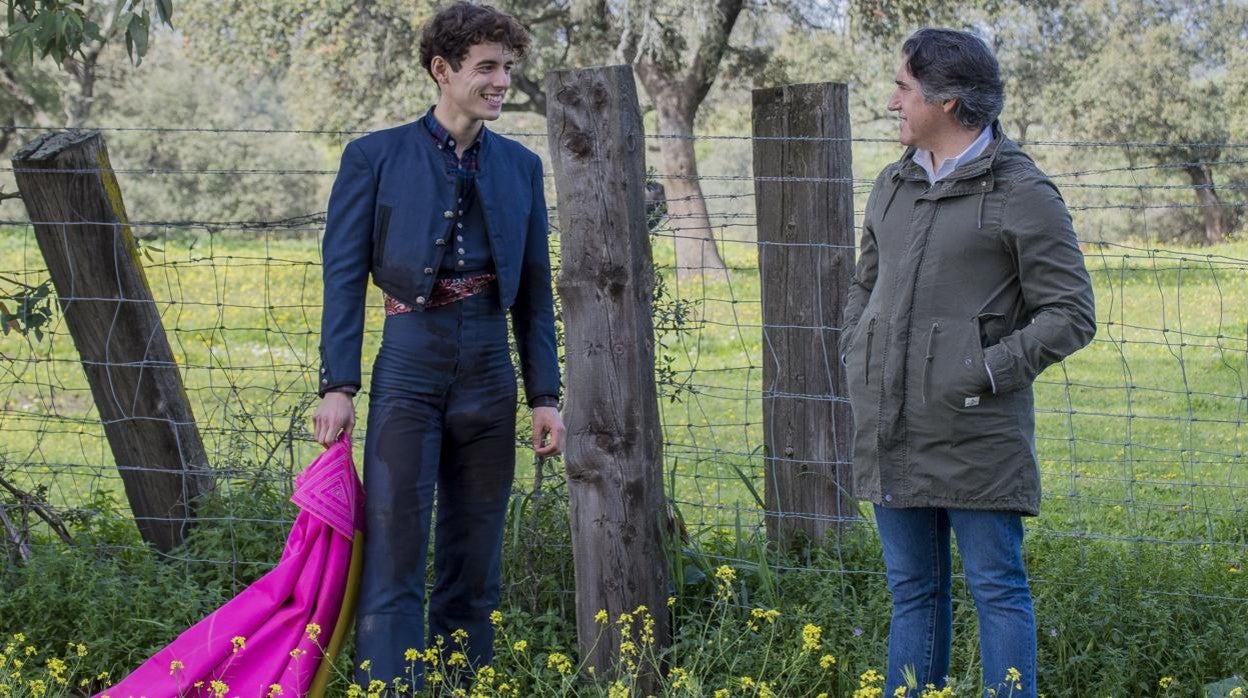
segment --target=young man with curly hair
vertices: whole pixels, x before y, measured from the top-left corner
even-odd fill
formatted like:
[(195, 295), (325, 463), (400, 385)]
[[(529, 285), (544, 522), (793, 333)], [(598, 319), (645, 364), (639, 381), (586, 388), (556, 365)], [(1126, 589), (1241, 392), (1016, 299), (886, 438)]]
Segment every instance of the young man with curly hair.
[[(499, 118), (514, 63), (529, 49), (529, 34), (515, 18), (487, 6), (459, 2), (439, 12), (424, 28), (420, 48), (422, 65), (439, 87), (439, 101), (418, 121), (363, 137), (347, 145), (331, 195), (323, 247), (324, 300), (319, 391), (323, 399), (314, 417), (315, 438), (325, 446), (352, 430), (355, 420), (353, 397), (361, 385), (360, 360), (368, 275), (383, 291), (386, 315), (381, 347), (373, 365), (364, 460), (365, 520), (364, 564), (356, 626), (356, 662), (358, 683), (422, 680), (422, 662), (404, 656), (442, 641), (448, 653), (459, 650), (474, 667), (491, 663), (493, 634), (489, 616), (499, 603), (502, 532), (515, 468), (516, 384), (508, 346), (508, 310), (520, 358), (527, 403), (532, 408), (533, 446), (539, 456), (553, 456), (562, 450), (565, 429), (558, 411), (560, 383), (556, 352), (546, 209), (540, 158), (522, 146), (487, 129), (483, 123)], [(432, 527), (434, 542), (434, 584), (426, 600), (426, 556)]]

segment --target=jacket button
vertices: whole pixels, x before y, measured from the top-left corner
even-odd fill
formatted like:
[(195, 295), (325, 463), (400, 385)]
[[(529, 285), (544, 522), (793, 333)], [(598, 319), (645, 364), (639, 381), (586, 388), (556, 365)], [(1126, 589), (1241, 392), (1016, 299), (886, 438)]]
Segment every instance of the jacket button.
[(443, 214), (444, 218), (449, 220), (450, 219), (454, 218), (454, 212), (450, 210), (446, 210)]
[(326, 379), (322, 379), (321, 382), (322, 385), (324, 385), (328, 384), (328, 380)]
[(890, 494), (886, 494), (884, 497), (884, 501), (889, 502), (893, 501), (893, 496)]
[(418, 296), (416, 299), (416, 304), (421, 305), (425, 304), (426, 300), (427, 299), (423, 296)]
[(457, 262), (457, 266), (461, 267), (465, 265), (465, 264), (464, 260), (460, 260)]
[(435, 241), (435, 245), (438, 246), (444, 246), (447, 242), (443, 239), (439, 239)]
[(457, 253), (461, 255), (465, 254), (465, 249), (463, 248), (458, 248)]
[(326, 374), (327, 373), (327, 369), (323, 367), (320, 370), (321, 375), (322, 374)]
[(427, 275), (432, 275), (433, 271), (431, 267), (427, 267), (425, 268), (424, 269), (424, 274)]

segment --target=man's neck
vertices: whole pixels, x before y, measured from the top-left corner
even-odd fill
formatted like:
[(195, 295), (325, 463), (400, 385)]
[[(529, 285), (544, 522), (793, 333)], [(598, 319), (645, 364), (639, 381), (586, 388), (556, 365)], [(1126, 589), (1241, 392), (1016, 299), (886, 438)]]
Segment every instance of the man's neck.
[(982, 131), (979, 127), (966, 129), (959, 126), (945, 134), (929, 149), (933, 161), (932, 166), (934, 171), (944, 160), (955, 157), (961, 154), (975, 141)]
[(434, 107), (433, 115), (438, 122), (454, 138), (457, 155), (462, 156), (465, 150), (475, 141), (483, 126), (484, 122), (478, 119), (473, 119), (458, 112), (454, 112), (440, 101)]

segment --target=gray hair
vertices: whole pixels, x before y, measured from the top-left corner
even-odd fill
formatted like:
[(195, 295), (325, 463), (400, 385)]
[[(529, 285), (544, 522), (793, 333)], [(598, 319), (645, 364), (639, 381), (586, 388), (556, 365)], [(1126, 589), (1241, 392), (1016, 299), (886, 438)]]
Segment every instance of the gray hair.
[(981, 128), (992, 123), (997, 119), (1004, 107), (1004, 87), (998, 62), (992, 51), (984, 41), (971, 33), (943, 28), (922, 28), (906, 39), (902, 49), (910, 74), (917, 80), (925, 100), (932, 103), (951, 99), (957, 101), (954, 115), (965, 128)]

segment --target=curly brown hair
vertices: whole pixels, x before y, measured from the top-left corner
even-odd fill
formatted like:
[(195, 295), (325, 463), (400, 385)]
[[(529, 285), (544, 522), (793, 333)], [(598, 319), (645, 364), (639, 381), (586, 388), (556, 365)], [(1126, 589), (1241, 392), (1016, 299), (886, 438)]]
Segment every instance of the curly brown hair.
[(450, 65), (453, 70), (458, 71), (473, 45), (490, 42), (501, 44), (511, 50), (517, 59), (522, 58), (527, 52), (530, 45), (530, 37), (526, 28), (514, 17), (490, 6), (459, 1), (440, 11), (423, 28), (420, 44), (420, 58), (423, 66), (432, 78), (431, 64), (434, 56), (442, 56)]

